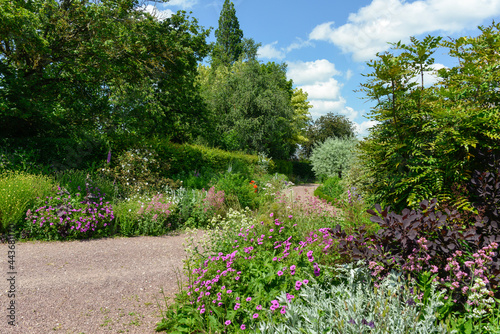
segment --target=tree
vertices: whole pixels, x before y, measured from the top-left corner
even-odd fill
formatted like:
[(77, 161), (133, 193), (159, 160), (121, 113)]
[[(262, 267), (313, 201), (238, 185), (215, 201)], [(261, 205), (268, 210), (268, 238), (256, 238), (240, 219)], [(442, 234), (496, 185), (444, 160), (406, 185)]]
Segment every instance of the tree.
[(313, 170), (318, 178), (323, 175), (330, 177), (337, 176), (342, 179), (342, 172), (348, 169), (353, 160), (354, 156), (355, 156), (354, 149), (357, 144), (357, 140), (353, 137), (338, 138), (336, 137), (330, 137), (323, 142), (316, 144), (314, 147), (310, 158)]
[[(420, 41), (411, 37), (411, 46), (396, 42), (391, 52), (379, 54), (377, 59), (367, 64), (374, 70), (366, 76), (370, 79), (361, 86), (369, 98), (377, 102), (369, 117), (379, 122), (371, 129), (370, 136), (361, 146), (361, 159), (370, 170), (369, 177), (373, 178), (370, 190), (381, 205), (391, 205), (396, 211), (406, 207), (415, 207), (422, 200), (437, 197), (440, 203), (448, 202), (460, 208), (471, 209), (467, 191), (462, 188), (469, 181), (472, 171), (477, 165), (474, 161), (475, 148), (496, 149), (500, 148), (499, 70), (500, 25), (494, 24), (488, 28), (480, 27), (481, 35), (442, 42), (440, 38), (429, 36)], [(442, 69), (437, 72), (441, 80), (427, 88), (423, 82), (424, 73), (430, 72), (433, 61), (432, 55), (438, 46), (448, 48), (449, 55), (458, 59), (458, 64), (450, 69)]]
[(327, 138), (334, 138), (351, 137), (355, 135), (355, 129), (353, 123), (343, 115), (339, 115), (331, 113), (328, 113), (311, 122), (308, 127), (306, 133), (307, 141), (302, 146), (302, 153), (307, 159), (311, 155), (314, 145), (324, 142)]
[(212, 68), (218, 67), (220, 65), (230, 65), (239, 59), (243, 52), (243, 32), (240, 28), (234, 5), (231, 1), (225, 0), (218, 22), (218, 28), (215, 32), (216, 42), (212, 54)]
[(207, 55), (209, 49), (205, 40), (209, 32), (198, 26), (196, 20), (190, 20), (183, 11), (163, 21), (159, 21), (149, 14), (139, 9), (140, 5), (137, 0), (96, 1), (82, 0), (65, 1), (47, 0), (0, 0), (0, 118), (0, 133), (5, 136), (50, 137), (82, 136), (88, 134), (113, 138), (128, 136), (148, 137), (154, 135), (164, 135), (174, 138), (184, 138), (193, 124), (204, 119), (198, 113), (202, 108), (194, 86), (197, 62)]
[(199, 67), (199, 80), (203, 96), (212, 115), (211, 131), (207, 132), (205, 139), (210, 145), (232, 151), (239, 150), (251, 153), (262, 152), (275, 159), (287, 159), (295, 152), (295, 146), (290, 140), (293, 134), (293, 109), (291, 104), (292, 86), (291, 81), (286, 79), (286, 64), (279, 65), (274, 63), (260, 64), (256, 61), (250, 61), (244, 62), (240, 60), (229, 66), (220, 66), (213, 70), (204, 66)]
[(306, 133), (308, 124), (312, 121), (309, 111), (313, 106), (307, 100), (308, 94), (301, 89), (297, 88), (293, 90), (293, 94), (291, 100), (292, 107), (294, 111), (292, 122), (294, 128), (293, 132), (293, 136), (291, 139), (294, 144), (305, 145), (308, 140), (306, 137)]

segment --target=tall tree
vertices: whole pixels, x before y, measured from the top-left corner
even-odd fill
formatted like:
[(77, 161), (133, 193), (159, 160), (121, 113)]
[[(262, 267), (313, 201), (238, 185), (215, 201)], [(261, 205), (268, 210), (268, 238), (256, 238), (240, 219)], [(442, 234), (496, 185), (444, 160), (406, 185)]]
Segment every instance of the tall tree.
[(212, 115), (212, 132), (206, 132), (206, 140), (212, 145), (228, 150), (239, 150), (251, 153), (262, 152), (273, 158), (280, 159), (287, 159), (295, 152), (295, 144), (290, 141), (294, 132), (293, 121), (294, 111), (291, 104), (292, 84), (286, 77), (286, 65), (273, 63), (265, 64), (260, 64), (256, 61), (250, 61), (244, 62), (240, 60), (229, 66), (220, 66), (213, 70), (201, 65), (199, 69), (199, 81), (202, 88), (202, 93)]
[[(500, 23), (486, 28), (480, 27), (481, 35), (442, 42), (439, 38), (428, 36), (421, 41), (411, 38), (412, 45), (395, 44), (391, 53), (379, 54), (377, 59), (367, 64), (374, 70), (366, 76), (370, 79), (362, 87), (367, 96), (377, 102), (369, 117), (379, 122), (371, 129), (369, 138), (361, 144), (362, 161), (370, 168), (371, 190), (376, 201), (383, 205), (389, 205), (398, 211), (406, 207), (416, 207), (421, 200), (437, 197), (440, 203), (449, 203), (465, 209), (471, 209), (467, 192), (463, 187), (469, 180), (472, 172), (477, 165), (474, 161), (474, 148), (496, 149), (500, 148), (499, 73)], [(449, 55), (458, 59), (457, 66), (437, 71), (440, 79), (435, 85), (428, 87), (415, 79), (423, 80), (425, 72), (432, 71), (433, 55), (438, 46), (449, 48)]]
[(29, 137), (65, 137), (87, 133), (98, 135), (113, 134), (147, 136), (154, 134), (183, 137), (182, 133), (202, 118), (194, 111), (184, 112), (186, 106), (192, 106), (198, 103), (194, 81), (197, 63), (208, 53), (208, 46), (205, 40), (209, 32), (198, 26), (196, 20), (190, 21), (183, 11), (161, 22), (142, 10), (138, 0), (93, 1), (89, 0), (58, 1), (54, 0), (0, 0), (0, 135), (11, 136), (18, 135)]
[(220, 65), (228, 65), (233, 63), (238, 60), (244, 51), (243, 38), (243, 32), (240, 28), (234, 5), (231, 1), (225, 0), (218, 22), (218, 28), (215, 32), (216, 42), (212, 54), (212, 67), (214, 68)]
[(294, 128), (294, 133), (291, 139), (294, 144), (299, 144), (303, 146), (308, 142), (306, 135), (308, 125), (311, 121), (311, 116), (308, 110), (313, 107), (307, 99), (308, 94), (301, 89), (297, 88), (293, 90), (293, 94), (291, 100), (292, 105), (294, 112), (292, 123)]

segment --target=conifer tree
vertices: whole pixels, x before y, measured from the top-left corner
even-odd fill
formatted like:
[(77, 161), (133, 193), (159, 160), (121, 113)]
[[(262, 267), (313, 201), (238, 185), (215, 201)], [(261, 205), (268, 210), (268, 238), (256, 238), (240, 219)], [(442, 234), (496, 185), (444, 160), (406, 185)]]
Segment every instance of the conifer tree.
[(239, 26), (239, 23), (233, 3), (229, 0), (225, 0), (219, 19), (219, 24), (218, 28), (215, 32), (216, 41), (212, 56), (212, 67), (216, 67), (219, 65), (228, 65), (233, 63), (238, 60), (243, 51), (243, 45), (242, 41), (243, 37), (243, 33)]

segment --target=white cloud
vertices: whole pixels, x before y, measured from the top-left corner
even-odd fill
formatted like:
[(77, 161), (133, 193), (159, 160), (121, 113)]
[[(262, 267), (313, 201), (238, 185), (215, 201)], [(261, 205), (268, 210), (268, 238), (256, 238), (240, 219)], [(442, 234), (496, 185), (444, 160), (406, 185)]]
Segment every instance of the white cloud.
[(170, 6), (175, 6), (180, 7), (183, 9), (187, 9), (193, 7), (199, 1), (195, 0), (171, 0), (166, 3), (165, 4), (165, 5)]
[(299, 49), (313, 45), (311, 41), (307, 40), (305, 41), (301, 40), (303, 39), (297, 38), (297, 41), (291, 44), (285, 49), (287, 53), (288, 53), (294, 50)]
[(172, 16), (174, 13), (173, 11), (169, 9), (163, 10), (159, 10), (154, 6), (150, 5), (146, 5), (146, 6), (139, 8), (142, 10), (148, 13), (149, 13), (161, 21)]
[(309, 85), (302, 85), (298, 87), (308, 93), (308, 99), (320, 99), (333, 100), (337, 100), (341, 98), (340, 91), (343, 85), (333, 78), (331, 78), (326, 81), (319, 82)]
[(350, 79), (353, 75), (353, 71), (349, 69), (348, 69), (345, 74), (345, 76), (346, 80), (350, 80)]
[(300, 61), (296, 62), (288, 62), (287, 77), (293, 80), (295, 84), (305, 84), (318, 82), (327, 80), (335, 75), (339, 75), (341, 73), (336, 69), (334, 64), (325, 59), (321, 59), (311, 62), (304, 62)]
[(382, 52), (389, 48), (388, 42), (407, 41), (412, 36), (439, 31), (450, 33), (458, 32), (466, 28), (479, 25), (483, 20), (494, 17), (500, 14), (500, 0), (425, 0), (409, 2), (402, 0), (373, 0), (370, 5), (360, 8), (357, 13), (351, 13), (346, 24), (334, 28), (334, 22), (326, 22), (315, 27), (308, 37), (312, 40), (321, 40), (328, 41), (336, 45), (345, 53), (352, 53), (354, 60), (359, 61), (365, 61), (370, 59), (378, 52)]
[(278, 50), (275, 46), (278, 42), (276, 40), (275, 42), (259, 47), (257, 53), (260, 58), (269, 59), (277, 59), (281, 60), (281, 59), (285, 58), (285, 53), (282, 51)]
[(369, 128), (373, 127), (375, 125), (379, 123), (377, 121), (369, 120), (370, 121), (366, 121), (359, 123), (354, 122), (354, 125), (359, 138), (367, 137), (369, 133)]
[[(444, 68), (448, 68), (444, 65), (439, 63), (434, 63), (436, 64), (431, 65), (433, 71), (424, 73), (424, 85), (425, 87), (429, 87), (433, 85), (439, 81), (440, 79), (437, 75), (437, 70)], [(421, 77), (417, 77), (411, 81), (416, 82), (420, 85), (422, 81)]]

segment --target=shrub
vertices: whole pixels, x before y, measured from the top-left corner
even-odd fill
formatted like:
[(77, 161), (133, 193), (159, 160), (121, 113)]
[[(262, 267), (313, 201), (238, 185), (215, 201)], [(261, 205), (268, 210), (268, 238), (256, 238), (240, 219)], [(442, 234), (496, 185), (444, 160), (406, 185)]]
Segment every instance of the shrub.
[(161, 194), (157, 194), (148, 199), (144, 202), (137, 202), (141, 205), (138, 207), (134, 207), (135, 213), (132, 219), (121, 219), (118, 215), (120, 224), (119, 227), (120, 234), (127, 236), (138, 235), (160, 235), (164, 234), (168, 231), (173, 229), (172, 222), (170, 219), (171, 213), (175, 210), (175, 206), (170, 202), (169, 198)]
[(273, 321), (259, 323), (259, 329), (261, 333), (350, 333), (354, 334), (363, 333), (446, 333), (445, 329), (437, 325), (436, 311), (443, 304), (440, 300), (440, 293), (432, 288), (428, 303), (424, 306), (418, 299), (416, 293), (412, 293), (413, 287), (409, 287), (400, 275), (392, 273), (375, 287), (369, 269), (363, 266), (356, 268), (351, 264), (337, 268), (337, 273), (335, 280), (340, 282), (334, 283), (326, 287), (316, 284), (303, 287), (297, 299), (284, 292), (277, 298), (280, 304), (285, 306), (284, 323), (277, 324)]
[(39, 199), (38, 208), (32, 212), (29, 209), (26, 214), (26, 224), (25, 230), (30, 238), (49, 240), (57, 240), (74, 239), (107, 236), (112, 233), (112, 222), (114, 218), (113, 210), (109, 202), (104, 202), (99, 189), (92, 186), (90, 178), (87, 183), (84, 195), (77, 193), (73, 196), (67, 191), (58, 187), (59, 191), (54, 195)]
[(112, 178), (119, 183), (126, 196), (130, 196), (134, 194), (140, 194), (155, 193), (164, 189), (168, 185), (175, 188), (178, 184), (172, 180), (165, 178), (159, 175), (170, 168), (165, 162), (159, 159), (157, 154), (154, 150), (147, 148), (136, 148), (124, 152), (117, 157), (113, 169), (109, 166), (100, 170), (108, 177)]
[[(173, 331), (185, 326), (186, 322), (179, 319), (188, 319), (192, 326), (191, 331), (195, 328), (216, 331), (226, 330), (237, 331), (243, 323), (249, 328), (255, 327), (257, 322), (261, 320), (265, 313), (262, 309), (272, 309), (278, 316), (281, 309), (276, 303), (276, 297), (281, 291), (294, 292), (301, 291), (301, 286), (307, 285), (309, 277), (321, 275), (321, 269), (317, 263), (322, 255), (309, 250), (308, 246), (316, 241), (303, 241), (296, 231), (297, 226), (291, 217), (281, 221), (275, 218), (270, 226), (263, 222), (238, 228), (238, 221), (230, 229), (217, 230), (209, 235), (208, 249), (201, 252), (197, 251), (187, 264), (189, 281), (188, 291), (180, 291), (176, 298), (182, 305), (182, 309), (174, 306), (167, 311), (158, 329)], [(188, 246), (190, 252), (201, 249)]]
[(353, 138), (328, 138), (326, 141), (315, 146), (312, 152), (311, 157), (312, 168), (318, 178), (322, 175), (329, 177), (338, 176), (340, 179), (342, 176), (342, 172), (348, 168), (351, 163), (353, 156), (353, 150), (357, 143), (357, 141)]
[(314, 195), (327, 200), (329, 202), (333, 203), (337, 200), (341, 199), (344, 192), (344, 190), (340, 182), (341, 179), (337, 176), (334, 176), (327, 179), (322, 186), (319, 187), (315, 190)]
[(221, 175), (214, 184), (215, 189), (224, 191), (226, 196), (234, 196), (235, 200), (237, 199), (239, 206), (242, 208), (248, 207), (252, 209), (257, 206), (257, 195), (253, 184), (251, 184), (249, 180), (239, 173), (234, 173), (228, 172)]
[(7, 229), (10, 224), (15, 224), (15, 230), (19, 230), (23, 223), (23, 219), (26, 215), (26, 211), (34, 206), (37, 200), (37, 197), (44, 198), (53, 192), (57, 185), (52, 178), (39, 175), (33, 175), (22, 172), (6, 172), (0, 175), (0, 233), (6, 233)]
[[(331, 237), (340, 241), (333, 248), (345, 261), (364, 260), (376, 277), (381, 277), (391, 269), (402, 270), (422, 285), (432, 280), (438, 282), (447, 292), (447, 303), (442, 311), (443, 317), (451, 311), (467, 309), (467, 312), (476, 312), (493, 307), (494, 301), (483, 297), (498, 294), (498, 285), (500, 277), (500, 259), (494, 251), (499, 245), (493, 242), (480, 248), (476, 242), (482, 238), (474, 227), (466, 228), (460, 221), (460, 216), (456, 211), (443, 213), (434, 211), (437, 200), (430, 202), (424, 201), (420, 204), (421, 210), (412, 210), (406, 209), (400, 214), (389, 212), (388, 208), (382, 211), (380, 206), (376, 206), (377, 212), (370, 210), (372, 220), (380, 225), (380, 229), (376, 235), (369, 236), (362, 229), (356, 233), (349, 235), (342, 231), (340, 227), (330, 230)], [(474, 288), (476, 284), (480, 284), (482, 303), (474, 304), (479, 288)], [(327, 244), (326, 250), (333, 245)]]

